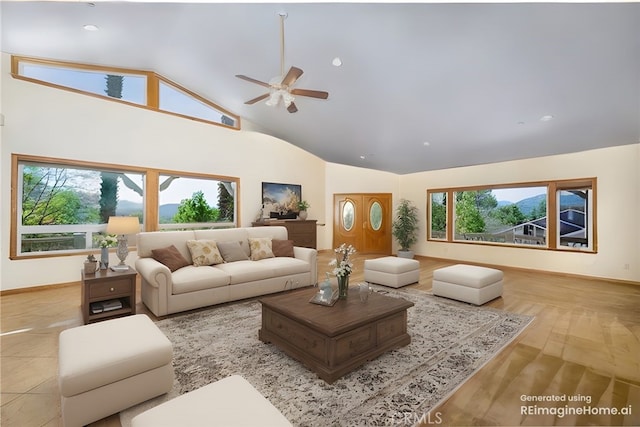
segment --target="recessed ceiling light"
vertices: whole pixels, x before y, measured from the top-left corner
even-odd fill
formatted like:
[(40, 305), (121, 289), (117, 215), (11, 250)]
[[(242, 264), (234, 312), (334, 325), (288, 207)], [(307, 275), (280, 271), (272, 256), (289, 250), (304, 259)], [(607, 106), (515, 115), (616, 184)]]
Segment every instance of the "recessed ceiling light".
[(545, 115), (541, 117), (540, 120), (541, 121), (545, 122), (548, 121), (552, 120), (554, 117), (551, 115)]
[(423, 142), (423, 145), (426, 147), (430, 146), (430, 142), (425, 142), (427, 141)]
[(340, 67), (342, 65), (342, 61), (339, 57), (335, 57), (332, 61), (332, 65), (336, 67)]
[(100, 29), (95, 25), (91, 24), (87, 24), (83, 26), (83, 29), (89, 31), (97, 31)]

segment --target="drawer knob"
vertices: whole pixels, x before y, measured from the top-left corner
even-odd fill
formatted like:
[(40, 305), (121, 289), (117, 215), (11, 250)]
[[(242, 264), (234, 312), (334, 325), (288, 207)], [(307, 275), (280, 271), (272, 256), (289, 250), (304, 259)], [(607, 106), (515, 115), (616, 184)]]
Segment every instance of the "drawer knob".
[(115, 289), (112, 287), (110, 289), (111, 292), (114, 292)]

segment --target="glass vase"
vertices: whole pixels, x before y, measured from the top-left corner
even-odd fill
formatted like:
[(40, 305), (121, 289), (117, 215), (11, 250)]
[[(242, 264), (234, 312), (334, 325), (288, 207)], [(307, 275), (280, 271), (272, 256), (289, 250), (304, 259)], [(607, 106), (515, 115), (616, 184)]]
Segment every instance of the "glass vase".
[(348, 295), (349, 281), (349, 275), (344, 275), (346, 276), (337, 276), (338, 285), (339, 293), (339, 299), (346, 299)]
[(102, 247), (101, 250), (100, 269), (104, 270), (108, 268), (109, 264), (109, 249), (106, 247)]

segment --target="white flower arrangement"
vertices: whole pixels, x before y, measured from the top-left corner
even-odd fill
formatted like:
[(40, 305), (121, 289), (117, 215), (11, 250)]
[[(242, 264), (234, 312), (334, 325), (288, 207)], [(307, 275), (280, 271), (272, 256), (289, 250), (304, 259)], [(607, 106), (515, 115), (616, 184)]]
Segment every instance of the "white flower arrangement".
[(353, 264), (351, 260), (351, 256), (356, 253), (355, 248), (351, 245), (347, 245), (343, 243), (339, 247), (334, 250), (336, 254), (336, 259), (334, 259), (329, 262), (329, 266), (334, 267), (332, 273), (336, 276), (341, 277), (348, 276), (352, 273), (353, 269)]
[(100, 235), (96, 238), (98, 245), (100, 248), (104, 248), (113, 247), (117, 245), (118, 241), (116, 235), (112, 235), (108, 234), (110, 235), (103, 235), (105, 236)]

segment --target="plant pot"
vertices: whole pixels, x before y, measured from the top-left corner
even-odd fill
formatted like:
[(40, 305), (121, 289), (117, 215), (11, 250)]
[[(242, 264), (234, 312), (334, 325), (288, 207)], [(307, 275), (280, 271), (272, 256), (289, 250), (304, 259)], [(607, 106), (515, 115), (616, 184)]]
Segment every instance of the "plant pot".
[(308, 213), (307, 211), (300, 211), (299, 210), (298, 217), (301, 220), (305, 220), (307, 219)]
[(405, 251), (399, 250), (397, 252), (397, 256), (400, 258), (405, 258), (410, 259), (414, 258), (414, 252), (410, 250)]

